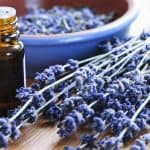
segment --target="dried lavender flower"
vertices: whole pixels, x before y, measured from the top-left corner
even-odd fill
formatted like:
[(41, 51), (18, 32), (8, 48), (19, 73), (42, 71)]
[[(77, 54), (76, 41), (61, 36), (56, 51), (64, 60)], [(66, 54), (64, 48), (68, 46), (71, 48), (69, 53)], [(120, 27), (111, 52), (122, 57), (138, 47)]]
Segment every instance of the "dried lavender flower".
[[(72, 8), (61, 6), (53, 6), (51, 9), (47, 10), (41, 8), (35, 9), (30, 10), (28, 13), (23, 16), (19, 17), (18, 26), (19, 29), (22, 34), (57, 34), (77, 32), (102, 26), (110, 22), (116, 18), (116, 14), (113, 12), (111, 12), (107, 14), (97, 14), (91, 9), (87, 7), (79, 8)], [(23, 25), (26, 24), (26, 26)]]
[(11, 128), (11, 134), (10, 138), (15, 141), (16, 139), (17, 141), (20, 137), (21, 133), (19, 129), (17, 128), (16, 123), (12, 123)]
[(132, 144), (132, 148), (131, 146), (130, 150), (139, 150), (137, 149), (142, 150), (146, 150), (146, 146), (145, 142), (139, 139), (138, 138), (133, 146)]
[(69, 116), (65, 117), (65, 118), (63, 122), (62, 122), (58, 125), (59, 129), (57, 133), (58, 133), (60, 137), (65, 138), (67, 138), (69, 135), (77, 130), (77, 125), (73, 117)]
[(8, 138), (0, 132), (0, 148), (4, 148), (8, 146)]
[(142, 135), (140, 138), (145, 141), (146, 144), (149, 144), (150, 142), (150, 133), (149, 133)]
[(94, 117), (92, 123), (93, 121), (92, 126), (92, 127), (96, 132), (100, 132), (100, 133), (104, 131), (105, 129), (105, 122), (99, 117)]

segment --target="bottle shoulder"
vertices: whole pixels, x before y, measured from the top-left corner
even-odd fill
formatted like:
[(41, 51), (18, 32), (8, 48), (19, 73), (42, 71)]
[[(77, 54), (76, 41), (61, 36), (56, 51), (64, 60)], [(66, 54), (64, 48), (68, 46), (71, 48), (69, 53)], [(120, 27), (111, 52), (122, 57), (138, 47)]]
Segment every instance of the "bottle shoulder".
[(24, 50), (24, 46), (22, 42), (20, 41), (14, 41), (9, 43), (3, 42), (1, 42), (0, 45), (0, 51), (5, 51), (9, 50), (10, 52), (10, 50), (15, 51), (23, 51)]
[(9, 44), (11, 43), (7, 44), (3, 44), (3, 46), (1, 42), (0, 45), (0, 61), (4, 61), (11, 60), (15, 59), (20, 58), (21, 55), (23, 59), (24, 53), (24, 48), (22, 42), (18, 41), (20, 42), (18, 42), (14, 44)]

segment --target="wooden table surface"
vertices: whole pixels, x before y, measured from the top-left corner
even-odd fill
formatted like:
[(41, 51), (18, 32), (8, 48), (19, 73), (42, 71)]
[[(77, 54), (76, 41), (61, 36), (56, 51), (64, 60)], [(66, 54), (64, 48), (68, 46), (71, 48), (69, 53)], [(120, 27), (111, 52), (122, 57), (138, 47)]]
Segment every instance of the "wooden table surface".
[[(82, 134), (87, 133), (91, 133), (90, 129), (86, 128), (85, 126), (81, 126), (78, 130), (77, 133), (72, 134), (69, 138), (65, 139), (60, 139), (60, 138), (57, 134), (57, 129), (58, 131), (57, 124), (51, 124), (46, 120), (44, 120), (41, 116), (36, 123), (27, 125), (21, 129), (21, 137), (18, 141), (12, 142), (11, 141), (7, 149), (4, 150), (63, 150), (64, 146), (68, 145), (71, 146), (76, 146), (80, 144), (80, 143), (79, 139)], [(135, 141), (135, 139), (126, 144), (125, 146), (120, 149), (122, 150), (129, 150), (131, 146)], [(106, 132), (101, 138), (105, 136), (106, 135), (110, 135), (110, 134)], [(147, 147), (147, 150), (150, 150), (150, 143)], [(29, 84), (30, 83), (34, 80), (29, 80)], [(139, 135), (140, 136), (139, 134), (137, 137), (137, 139)]]
[[(56, 125), (51, 125), (44, 121), (40, 119), (39, 120), (36, 124), (32, 125), (29, 125), (28, 127), (21, 129), (22, 133), (21, 137), (18, 141), (11, 143), (10, 144), (8, 148), (5, 150), (62, 150), (65, 145), (70, 145), (74, 146), (79, 144), (79, 135), (85, 131), (85, 129), (81, 128), (78, 132), (74, 134), (69, 138), (66, 140), (61, 140), (56, 133), (57, 131)], [(135, 22), (131, 27), (130, 33), (134, 33), (141, 30), (140, 29), (145, 25), (146, 27), (149, 23), (150, 26), (150, 20), (148, 21), (149, 18), (146, 18), (146, 14), (148, 17), (150, 10), (150, 0), (136, 0), (138, 1), (142, 4), (139, 5), (143, 6), (142, 12), (138, 19)], [(125, 146), (122, 150), (129, 150), (130, 147), (132, 142), (130, 144)], [(150, 144), (147, 148), (147, 150), (150, 150)], [(145, 19), (145, 23), (144, 21)]]
[[(70, 145), (75, 146), (79, 144), (79, 138), (81, 133), (84, 133), (84, 131), (89, 131), (88, 129), (80, 128), (77, 133), (74, 134), (69, 138), (65, 140), (61, 140), (57, 134), (56, 135), (57, 130), (56, 125), (51, 125), (48, 123), (40, 119), (36, 124), (32, 125), (29, 126), (23, 129), (22, 130), (22, 137), (17, 141), (13, 143), (10, 143), (9, 147), (5, 150), (63, 150), (63, 147), (66, 145)], [(123, 150), (129, 150), (133, 142), (132, 140), (129, 144), (122, 148), (120, 149)], [(146, 150), (150, 150), (150, 145), (148, 145)]]

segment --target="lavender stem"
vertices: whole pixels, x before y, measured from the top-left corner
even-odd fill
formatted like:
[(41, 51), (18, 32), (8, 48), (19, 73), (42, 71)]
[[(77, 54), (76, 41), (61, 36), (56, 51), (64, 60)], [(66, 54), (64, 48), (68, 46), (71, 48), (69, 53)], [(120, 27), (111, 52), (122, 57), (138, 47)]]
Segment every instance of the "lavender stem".
[[(143, 102), (145, 103), (142, 103), (135, 113), (131, 119), (131, 122), (135, 122), (135, 120), (144, 107), (147, 105), (150, 100), (150, 94), (145, 101)], [(125, 128), (120, 134), (118, 137), (119, 140), (121, 141), (128, 129), (129, 128)]]

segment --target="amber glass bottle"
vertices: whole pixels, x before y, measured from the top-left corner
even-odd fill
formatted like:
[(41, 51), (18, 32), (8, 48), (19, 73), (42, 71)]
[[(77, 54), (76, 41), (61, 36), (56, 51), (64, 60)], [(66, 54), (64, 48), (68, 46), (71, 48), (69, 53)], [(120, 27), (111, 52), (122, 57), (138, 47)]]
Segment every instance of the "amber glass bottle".
[(18, 39), (19, 35), (19, 31), (17, 31), (16, 26), (17, 17), (16, 16), (16, 11), (14, 8), (8, 7), (0, 7), (0, 115), (6, 113), (8, 109), (16, 107), (18, 103), (17, 99), (15, 97), (16, 93), (16, 89), (24, 85), (24, 81), (25, 77), (24, 76), (25, 72), (24, 51), (23, 45)]

